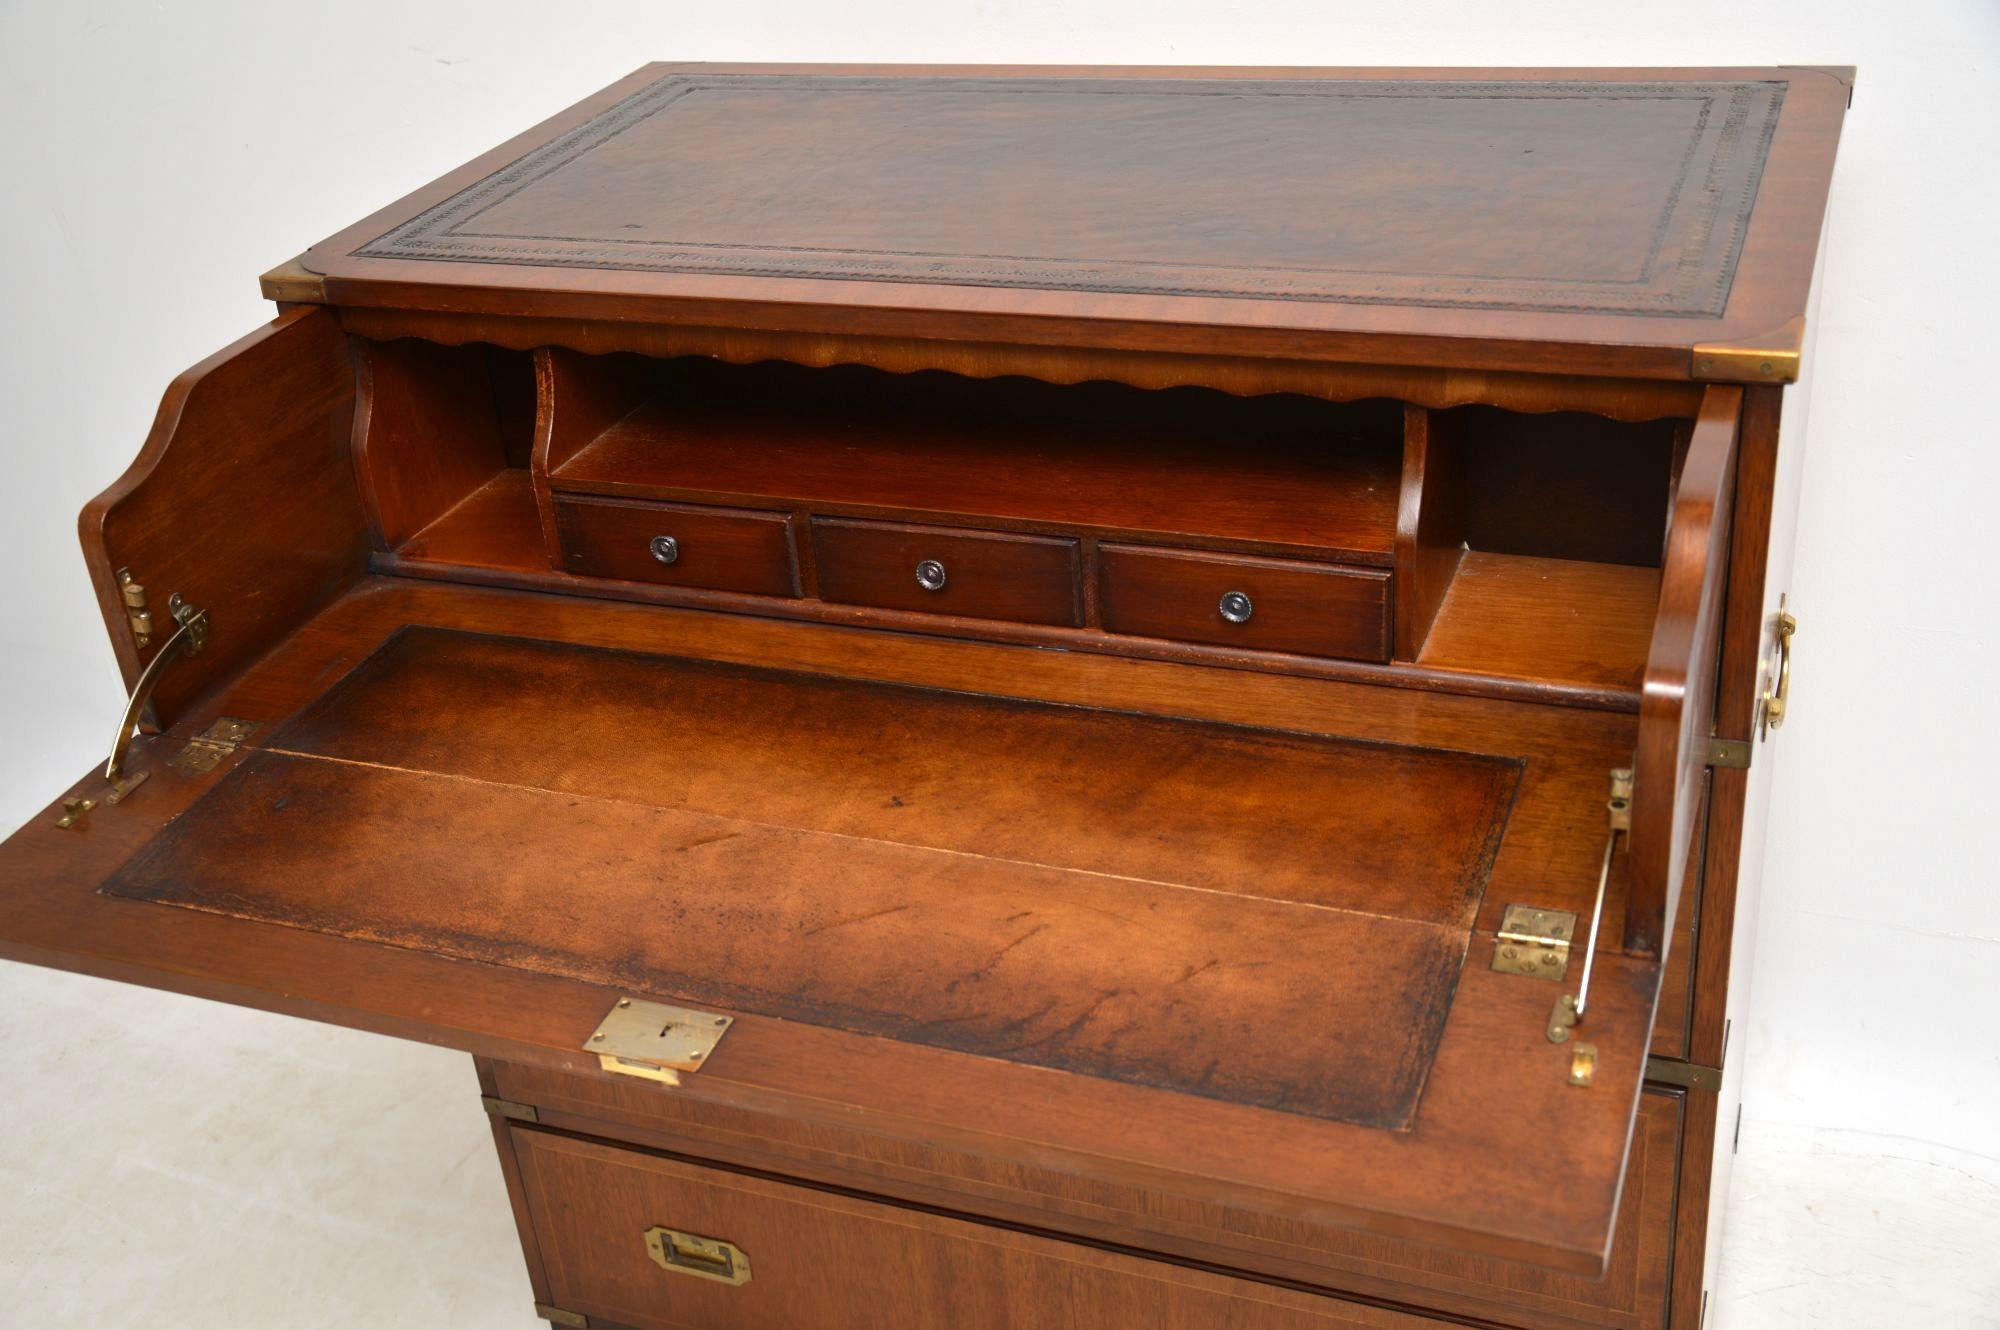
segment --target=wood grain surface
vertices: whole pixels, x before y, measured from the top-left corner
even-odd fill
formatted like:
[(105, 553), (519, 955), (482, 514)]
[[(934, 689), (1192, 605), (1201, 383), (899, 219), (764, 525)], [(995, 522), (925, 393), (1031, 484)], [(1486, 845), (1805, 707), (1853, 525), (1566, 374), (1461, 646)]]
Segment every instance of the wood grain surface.
[[(209, 614), (208, 644), (199, 655), (175, 662), (154, 693), (149, 720), (169, 725), (191, 701), (227, 680), (365, 572), (368, 535), (349, 447), (357, 391), (347, 343), (332, 313), (307, 307), (284, 314), (179, 376), (168, 388), (140, 455), (115, 483), (85, 507), (79, 522), (85, 559), (125, 681), (130, 685), (175, 629), (167, 608), (173, 594)], [(149, 592), (155, 632), (144, 653), (136, 648), (115, 574), (123, 567)]]
[[(543, 1249), (551, 1295), (560, 1307), (648, 1330), (751, 1330), (775, 1325), (847, 1330), (948, 1325), (955, 1330), (1089, 1327), (1093, 1330), (1206, 1330), (1217, 1325), (1272, 1330), (1423, 1330), (1436, 1324), (1428, 1318), (1007, 1229), (539, 1131), (512, 1130), (528, 1210), (551, 1236)], [(722, 1234), (745, 1254), (751, 1278), (738, 1287), (665, 1270), (648, 1257), (643, 1236), (655, 1224), (701, 1235)]]
[(682, 1162), (775, 1175), (823, 1189), (844, 1190), (899, 1204), (1062, 1235), (1079, 1243), (1147, 1251), (1178, 1263), (1241, 1273), (1473, 1322), (1531, 1323), (1539, 1330), (1660, 1330), (1668, 1324), (1668, 1283), (1681, 1269), (1675, 1259), (1684, 1091), (1652, 1085), (1641, 1095), (1611, 1261), (1603, 1279), (1588, 1279), (1209, 1201), (1198, 1173), (1158, 1186), (1091, 1187), (1029, 1162), (983, 1158), (936, 1144), (885, 1138), (855, 1126), (808, 1128), (764, 1115), (700, 1104), (616, 1077), (580, 1076), (481, 1061), (484, 1091), (533, 1106), (543, 1127), (675, 1154)]
[(734, 368), (685, 357), (660, 368), (649, 400), (602, 430), (551, 474), (556, 489), (761, 506), (807, 506), (835, 515), (938, 517), (971, 524), (1222, 544), (1360, 563), (1386, 563), (1395, 515), (1398, 414), (1384, 402), (1337, 404), (1277, 393), (1245, 399), (1212, 390), (1144, 391), (1107, 383), (1061, 385), (1013, 377), (987, 382), (938, 373), (899, 376), (851, 366), (818, 371), (787, 363)]

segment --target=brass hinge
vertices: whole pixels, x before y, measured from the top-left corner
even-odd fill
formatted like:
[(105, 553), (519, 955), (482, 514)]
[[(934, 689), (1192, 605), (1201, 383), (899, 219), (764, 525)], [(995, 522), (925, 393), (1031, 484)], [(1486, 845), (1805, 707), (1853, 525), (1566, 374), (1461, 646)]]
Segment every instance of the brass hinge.
[(590, 1324), (588, 1316), (539, 1302), (534, 1304), (535, 1314), (554, 1325), (577, 1328), (577, 1330), (587, 1330)]
[(482, 1105), (488, 1114), (512, 1120), (530, 1123), (539, 1123), (538, 1110), (533, 1106), (492, 1096), (481, 1096)]
[(134, 647), (139, 650), (147, 649), (152, 639), (152, 618), (149, 607), (147, 588), (135, 580), (129, 568), (120, 568), (115, 575), (127, 616)]
[(681, 1073), (698, 1071), (731, 1025), (733, 1017), (626, 997), (616, 1003), (582, 1047), (598, 1057), (603, 1070), (652, 1080), (669, 1085), (679, 1085)]
[(194, 774), (206, 774), (235, 752), (238, 745), (257, 728), (257, 723), (230, 717), (219, 717), (199, 735), (191, 739), (171, 761), (169, 766)]
[(1752, 763), (1753, 747), (1749, 741), (1712, 738), (1707, 739), (1704, 755), (1705, 764), (1712, 767), (1742, 770), (1750, 769)]
[(1576, 917), (1574, 912), (1517, 905), (1508, 906), (1497, 934), (1491, 968), (1498, 972), (1561, 981), (1567, 974), (1571, 942), (1575, 935)]
[(1645, 1069), (1645, 1080), (1716, 1093), (1721, 1089), (1723, 1074), (1722, 1068), (1667, 1058), (1648, 1056)]

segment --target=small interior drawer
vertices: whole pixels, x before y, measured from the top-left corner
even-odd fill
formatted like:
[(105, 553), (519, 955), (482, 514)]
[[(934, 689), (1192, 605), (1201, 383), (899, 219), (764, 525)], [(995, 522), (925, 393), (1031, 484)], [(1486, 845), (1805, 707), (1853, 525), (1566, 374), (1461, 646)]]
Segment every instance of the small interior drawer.
[(1078, 546), (1076, 540), (919, 525), (816, 517), (811, 524), (821, 595), (827, 600), (901, 610), (1067, 626), (1080, 625)]
[(753, 1327), (811, 1327), (815, 1330), (869, 1330), (892, 1325), (952, 1327), (956, 1330), (1153, 1330), (1165, 1326), (1250, 1326), (1268, 1330), (1421, 1330), (1439, 1323), (1398, 1312), (1150, 1260), (536, 1130), (515, 1129), (512, 1134), (527, 1210), (537, 1236), (552, 1303), (569, 1312), (647, 1330), (749, 1330)]
[(622, 501), (558, 494), (554, 501), (565, 569), (574, 574), (784, 597), (799, 595), (789, 514), (669, 503)]
[(1389, 574), (1383, 570), (1109, 544), (1100, 548), (1100, 600), (1103, 626), (1111, 632), (1320, 656), (1382, 661), (1389, 657)]

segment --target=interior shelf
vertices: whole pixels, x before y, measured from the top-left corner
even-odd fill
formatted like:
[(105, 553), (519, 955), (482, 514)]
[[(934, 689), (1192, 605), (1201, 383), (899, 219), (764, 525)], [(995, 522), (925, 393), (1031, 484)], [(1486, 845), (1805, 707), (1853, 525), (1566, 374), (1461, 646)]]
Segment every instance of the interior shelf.
[(402, 560), (409, 562), (487, 567), (518, 571), (548, 571), (542, 529), (528, 470), (510, 466), (430, 523), (398, 550)]
[(1642, 681), (1659, 600), (1660, 572), (1658, 568), (1472, 551), (1465, 551), (1417, 660), (1420, 665), (1446, 670), (1502, 675), (1529, 680), (1597, 687), (1638, 688)]
[(564, 491), (786, 507), (859, 515), (919, 513), (1148, 539), (1189, 540), (1381, 566), (1392, 562), (1400, 476), (1399, 422), (1386, 418), (1377, 429), (1369, 411), (1295, 398), (1242, 399), (1191, 388), (1144, 394), (1106, 383), (1066, 387), (1015, 380), (988, 383), (940, 375), (898, 379), (873, 371), (820, 371), (818, 380), (794, 382), (793, 367), (759, 365), (760, 380), (737, 368), (704, 372), (695, 389), (653, 394), (551, 472), (551, 486)]

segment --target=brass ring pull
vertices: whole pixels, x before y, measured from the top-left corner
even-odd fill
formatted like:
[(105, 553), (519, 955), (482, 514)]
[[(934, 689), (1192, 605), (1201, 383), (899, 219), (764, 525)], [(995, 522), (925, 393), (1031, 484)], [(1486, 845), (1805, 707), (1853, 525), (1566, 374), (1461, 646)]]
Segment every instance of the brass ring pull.
[(1776, 662), (1771, 682), (1767, 685), (1763, 699), (1761, 725), (1764, 732), (1782, 727), (1787, 712), (1792, 652), (1792, 641), (1797, 629), (1797, 619), (1786, 610), (1786, 598), (1782, 594), (1775, 622), (1775, 648)]

